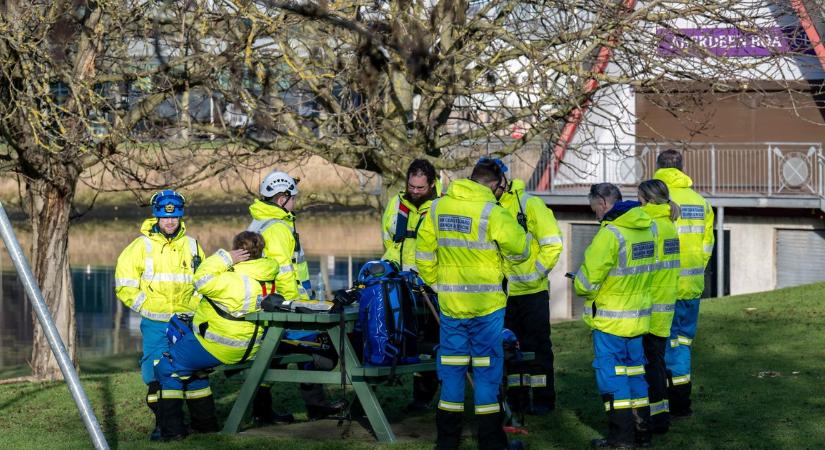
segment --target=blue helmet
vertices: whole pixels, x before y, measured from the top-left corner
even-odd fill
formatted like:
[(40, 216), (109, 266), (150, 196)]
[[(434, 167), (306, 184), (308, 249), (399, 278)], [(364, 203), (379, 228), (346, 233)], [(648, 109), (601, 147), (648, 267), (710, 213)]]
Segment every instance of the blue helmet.
[(181, 218), (184, 214), (185, 199), (182, 195), (173, 190), (164, 190), (154, 194), (150, 200), (152, 207), (153, 216), (157, 218)]
[(484, 156), (478, 160), (477, 164), (479, 163), (492, 162), (496, 164), (500, 169), (502, 174), (506, 174), (509, 170), (507, 165), (499, 158), (492, 158)]

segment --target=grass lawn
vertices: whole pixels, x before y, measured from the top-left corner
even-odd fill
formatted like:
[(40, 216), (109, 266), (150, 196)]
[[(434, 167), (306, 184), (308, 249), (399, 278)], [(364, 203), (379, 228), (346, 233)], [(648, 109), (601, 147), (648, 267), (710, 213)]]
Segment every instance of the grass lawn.
[[(825, 360), (822, 356), (825, 343), (823, 338), (825, 283), (763, 293), (703, 301), (694, 355), (694, 417), (675, 423), (668, 435), (655, 437), (654, 446), (661, 448), (821, 448), (825, 443)], [(529, 436), (521, 437), (530, 449), (584, 448), (605, 429), (606, 420), (591, 368), (592, 350), (588, 331), (580, 321), (553, 325), (553, 338), (556, 355), (557, 411), (545, 418), (528, 417)], [(0, 434), (3, 438), (2, 448), (89, 448), (90, 442), (65, 385), (61, 383), (0, 385)], [(142, 401), (145, 391), (136, 368), (137, 354), (83, 364), (82, 380), (111, 448), (156, 448), (161, 445), (148, 442), (151, 423), (150, 413)], [(195, 435), (182, 442), (163, 444), (163, 449), (214, 448), (284, 448), (315, 449), (376, 447), (361, 433), (348, 440), (342, 439), (333, 421), (322, 421), (302, 425), (276, 426), (268, 436), (265, 428), (237, 436)], [(433, 448), (434, 412), (411, 418), (404, 415), (410, 383), (403, 387), (382, 387), (378, 390), (390, 421), (420, 427), (420, 439), (411, 439), (409, 433), (394, 449)], [(240, 382), (212, 375), (220, 416), (226, 418)], [(275, 401), (283, 410), (292, 409), (300, 421), (305, 419), (296, 386), (275, 386)], [(465, 448), (474, 448), (473, 439), (466, 439)], [(317, 427), (318, 433), (305, 433), (307, 427)]]

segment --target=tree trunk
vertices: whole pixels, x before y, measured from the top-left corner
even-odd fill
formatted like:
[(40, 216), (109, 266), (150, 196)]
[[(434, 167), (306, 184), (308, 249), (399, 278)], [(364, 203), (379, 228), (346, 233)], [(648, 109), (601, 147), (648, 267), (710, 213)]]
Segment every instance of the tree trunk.
[[(57, 186), (42, 179), (28, 180), (26, 190), (26, 195), (29, 220), (32, 230), (32, 270), (51, 314), (56, 327), (72, 361), (76, 361), (76, 334), (75, 307), (69, 263), (68, 246), (69, 223), (72, 200), (74, 196), (77, 177), (67, 176), (60, 181), (70, 186)], [(62, 379), (62, 374), (44, 331), (35, 315), (34, 317), (33, 350), (31, 363), (34, 378), (46, 380)]]

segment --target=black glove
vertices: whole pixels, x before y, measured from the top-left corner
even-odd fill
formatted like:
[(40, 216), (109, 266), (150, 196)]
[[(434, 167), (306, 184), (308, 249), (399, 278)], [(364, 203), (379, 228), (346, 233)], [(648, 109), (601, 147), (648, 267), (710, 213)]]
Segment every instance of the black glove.
[(291, 309), (287, 306), (282, 305), (286, 300), (281, 294), (277, 293), (271, 293), (264, 298), (261, 303), (261, 307), (263, 311), (269, 312), (280, 311), (288, 311)]

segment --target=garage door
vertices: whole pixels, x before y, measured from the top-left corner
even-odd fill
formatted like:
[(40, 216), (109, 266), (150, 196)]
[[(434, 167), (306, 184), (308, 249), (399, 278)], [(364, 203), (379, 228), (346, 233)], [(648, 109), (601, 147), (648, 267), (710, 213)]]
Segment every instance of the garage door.
[[(581, 224), (573, 224), (571, 227), (571, 236), (567, 239), (570, 244), (570, 271), (577, 272), (583, 261), (585, 250), (599, 229), (599, 225)], [(581, 318), (583, 306), (584, 298), (575, 295), (572, 281), (570, 283), (572, 304), (571, 307), (572, 318), (577, 319)]]
[(777, 263), (777, 288), (793, 286), (817, 282), (825, 281), (825, 230), (781, 230), (777, 231), (776, 259)]

